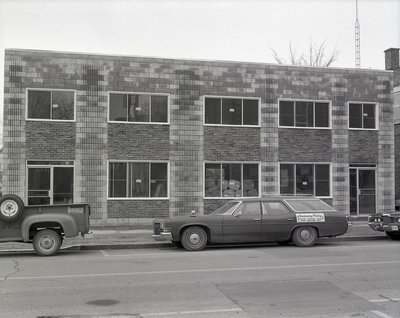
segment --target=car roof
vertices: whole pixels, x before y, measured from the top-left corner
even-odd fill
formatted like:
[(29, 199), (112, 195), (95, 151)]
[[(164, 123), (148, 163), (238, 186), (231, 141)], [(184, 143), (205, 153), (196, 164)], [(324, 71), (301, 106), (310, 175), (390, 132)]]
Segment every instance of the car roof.
[(292, 199), (299, 200), (321, 200), (311, 195), (297, 196), (293, 196), (295, 195), (290, 196), (276, 195), (267, 195), (269, 196), (264, 196), (257, 198), (246, 198), (234, 199), (231, 201), (271, 201), (290, 200), (294, 200)]

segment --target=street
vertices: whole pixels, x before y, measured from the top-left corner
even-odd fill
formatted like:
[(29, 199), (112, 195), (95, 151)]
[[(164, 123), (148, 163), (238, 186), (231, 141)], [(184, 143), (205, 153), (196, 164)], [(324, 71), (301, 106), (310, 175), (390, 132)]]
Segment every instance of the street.
[(400, 244), (393, 240), (347, 242), (323, 241), (311, 248), (271, 245), (236, 247), (212, 247), (200, 252), (189, 252), (175, 248), (88, 250), (69, 249), (61, 252), (58, 256), (45, 258), (29, 253), (0, 254), (0, 318), (48, 317), (194, 317), (370, 317), (396, 318), (400, 316)]

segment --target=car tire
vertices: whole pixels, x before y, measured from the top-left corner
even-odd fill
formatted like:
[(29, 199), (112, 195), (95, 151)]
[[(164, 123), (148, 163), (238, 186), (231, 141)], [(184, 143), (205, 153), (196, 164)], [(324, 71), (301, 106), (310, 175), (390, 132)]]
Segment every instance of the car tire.
[(292, 235), (292, 240), (295, 244), (296, 246), (303, 247), (310, 247), (314, 245), (317, 239), (318, 235), (317, 236), (317, 231), (314, 227), (308, 226), (302, 226), (295, 229)]
[(181, 241), (183, 248), (189, 251), (199, 251), (203, 249), (206, 245), (207, 243), (207, 235), (205, 231), (200, 227), (196, 226), (192, 226), (184, 230), (181, 237)]
[(57, 254), (60, 248), (62, 243), (62, 239), (60, 235), (56, 231), (48, 229), (39, 231), (35, 234), (33, 241), (33, 246), (36, 253), (40, 256), (52, 256)]
[(392, 240), (399, 240), (400, 238), (400, 233), (386, 232), (385, 232), (387, 237), (391, 239)]
[(2, 221), (9, 222), (13, 222), (19, 219), (19, 218), (22, 214), (24, 207), (23, 201), (19, 197), (15, 195), (8, 194), (3, 196), (0, 199), (0, 218)]

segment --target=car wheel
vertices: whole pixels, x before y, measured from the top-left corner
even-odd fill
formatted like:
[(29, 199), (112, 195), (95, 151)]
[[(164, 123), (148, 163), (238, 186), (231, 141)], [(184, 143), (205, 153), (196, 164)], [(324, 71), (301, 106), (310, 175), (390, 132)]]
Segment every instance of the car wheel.
[(24, 207), (23, 201), (17, 196), (8, 194), (9, 195), (5, 195), (0, 198), (0, 219), (6, 222), (12, 222), (17, 220), (21, 215), (23, 211)]
[(207, 235), (205, 231), (201, 228), (196, 226), (192, 226), (184, 230), (183, 235), (182, 233), (181, 242), (184, 249), (191, 251), (197, 251), (201, 250), (206, 246), (207, 242)]
[(303, 247), (310, 247), (314, 245), (316, 241), (317, 237), (317, 232), (315, 228), (313, 227), (307, 226), (303, 226), (295, 229), (292, 236), (292, 239), (296, 246)]
[(391, 239), (392, 240), (399, 240), (400, 238), (400, 233), (389, 232), (385, 232), (387, 237)]
[(33, 245), (34, 249), (39, 256), (52, 256), (58, 253), (62, 243), (62, 238), (58, 233), (53, 230), (45, 229), (47, 230), (42, 230), (37, 233), (34, 237), (33, 241)]

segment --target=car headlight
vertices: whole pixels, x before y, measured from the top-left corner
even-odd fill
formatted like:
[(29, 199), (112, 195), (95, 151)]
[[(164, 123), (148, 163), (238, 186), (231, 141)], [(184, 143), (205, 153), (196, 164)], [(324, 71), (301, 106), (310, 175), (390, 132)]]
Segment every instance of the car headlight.
[(374, 221), (378, 223), (382, 222), (381, 221), (381, 218), (375, 218), (375, 220)]
[(400, 223), (400, 216), (397, 220), (398, 223)]

